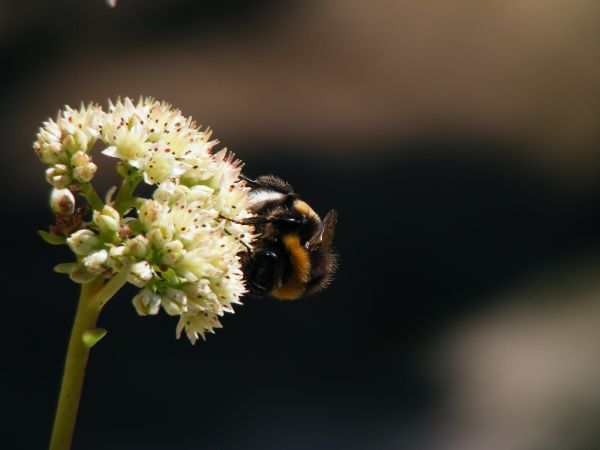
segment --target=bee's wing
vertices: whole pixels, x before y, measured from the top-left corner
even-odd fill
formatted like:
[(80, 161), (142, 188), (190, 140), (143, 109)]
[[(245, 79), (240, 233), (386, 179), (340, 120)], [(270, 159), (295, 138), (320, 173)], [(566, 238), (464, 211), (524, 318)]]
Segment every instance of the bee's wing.
[(326, 215), (317, 231), (309, 240), (305, 245), (307, 249), (328, 248), (332, 245), (335, 232), (335, 228), (337, 223), (337, 211), (331, 210)]

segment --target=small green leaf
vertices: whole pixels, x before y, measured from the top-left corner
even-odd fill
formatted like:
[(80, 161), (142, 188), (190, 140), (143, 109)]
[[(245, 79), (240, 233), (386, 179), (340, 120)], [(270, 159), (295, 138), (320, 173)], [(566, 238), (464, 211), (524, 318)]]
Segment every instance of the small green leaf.
[(81, 264), (76, 264), (73, 268), (69, 274), (71, 280), (77, 283), (81, 284), (90, 282), (94, 280), (98, 276), (97, 274), (93, 274), (86, 270), (86, 268)]
[(143, 232), (143, 228), (141, 223), (139, 219), (135, 219), (128, 222), (127, 221), (127, 225), (131, 228), (132, 233), (137, 234)]
[(139, 197), (135, 197), (134, 200), (134, 204), (137, 209), (141, 208), (143, 205), (147, 200), (144, 198)]
[(83, 332), (82, 339), (84, 343), (88, 348), (92, 348), (96, 344), (107, 334), (107, 330), (103, 328), (95, 328), (93, 329), (88, 329)]
[(62, 263), (58, 264), (54, 267), (54, 271), (58, 273), (67, 274), (68, 274), (74, 269), (77, 264), (78, 263), (71, 262), (69, 263)]
[(162, 272), (162, 274), (161, 274), (163, 278), (164, 279), (171, 284), (175, 285), (179, 283), (179, 278), (176, 273), (172, 268), (170, 268), (166, 271)]
[(52, 245), (61, 245), (66, 243), (66, 238), (62, 236), (55, 235), (43, 230), (38, 230), (38, 233), (42, 239), (43, 239), (48, 243)]

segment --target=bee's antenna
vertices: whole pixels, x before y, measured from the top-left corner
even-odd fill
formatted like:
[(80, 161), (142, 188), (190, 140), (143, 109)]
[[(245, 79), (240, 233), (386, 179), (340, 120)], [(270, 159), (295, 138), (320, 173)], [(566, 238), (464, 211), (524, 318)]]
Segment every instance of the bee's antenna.
[(248, 225), (252, 226), (262, 224), (267, 222), (268, 221), (263, 218), (259, 217), (252, 217), (242, 220), (238, 220), (227, 217), (221, 214), (219, 214), (219, 218), (238, 224), (243, 225)]

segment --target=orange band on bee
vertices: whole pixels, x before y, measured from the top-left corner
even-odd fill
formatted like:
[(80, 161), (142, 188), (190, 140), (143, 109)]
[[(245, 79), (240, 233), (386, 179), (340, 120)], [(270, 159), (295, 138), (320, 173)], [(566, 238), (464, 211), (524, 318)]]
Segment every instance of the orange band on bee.
[(276, 290), (272, 292), (272, 295), (283, 300), (291, 300), (299, 298), (303, 293), (307, 282), (308, 282), (311, 265), (309, 254), (307, 250), (301, 245), (299, 236), (294, 234), (288, 234), (283, 237), (282, 241), (287, 250), (290, 260), (290, 265), (292, 272), (287, 280)]
[(313, 217), (319, 220), (321, 220), (320, 219), (317, 213), (305, 202), (301, 200), (295, 200), (293, 205), (295, 209), (304, 215), (308, 217)]

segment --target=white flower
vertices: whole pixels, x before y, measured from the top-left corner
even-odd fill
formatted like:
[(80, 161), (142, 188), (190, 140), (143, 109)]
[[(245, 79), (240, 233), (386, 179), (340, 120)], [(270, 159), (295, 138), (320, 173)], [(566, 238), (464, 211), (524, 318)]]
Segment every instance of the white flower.
[(106, 266), (115, 273), (123, 268), (123, 266), (125, 263), (126, 247), (122, 245), (120, 246), (114, 246), (110, 247), (108, 254), (108, 258), (106, 262)]
[(108, 205), (105, 205), (101, 212), (99, 211), (93, 211), (93, 220), (99, 228), (101, 232), (111, 233), (115, 233), (119, 229), (120, 223), (120, 217), (119, 213), (115, 209)]
[(161, 299), (162, 306), (168, 314), (173, 316), (177, 315), (181, 315), (187, 311), (187, 296), (185, 292), (181, 290), (172, 288), (168, 288), (164, 294)]
[(204, 340), (206, 332), (214, 333), (214, 329), (218, 328), (222, 328), (222, 326), (215, 314), (207, 312), (202, 312), (198, 314), (182, 314), (176, 330), (176, 334), (179, 339), (183, 330), (185, 330), (187, 337), (194, 345), (200, 335)]
[[(181, 315), (177, 330), (178, 337), (184, 331), (192, 342), (221, 326), (217, 317), (233, 310), (233, 304), (239, 303), (239, 298), (246, 292), (238, 254), (247, 250), (243, 243), (252, 244), (252, 227), (224, 220), (221, 205), (227, 204), (230, 213), (241, 220), (249, 215), (244, 208), (246, 191), (236, 180), (237, 167), (218, 173), (219, 181), (213, 183), (221, 185), (225, 179), (229, 183), (225, 189), (215, 189), (207, 185), (187, 186), (171, 182), (162, 183), (155, 191), (152, 199), (146, 200), (139, 209), (140, 223), (152, 249), (151, 253), (158, 261), (156, 277), (158, 289), (155, 293), (161, 298), (161, 305), (169, 315)], [(227, 164), (228, 156), (216, 163)], [(238, 202), (240, 208), (230, 208), (237, 205), (232, 202)], [(142, 297), (137, 300), (139, 306)]]
[[(219, 317), (233, 311), (233, 306), (246, 291), (239, 255), (250, 247), (254, 238), (252, 226), (240, 224), (248, 217), (248, 188), (240, 178), (241, 164), (225, 149), (213, 154), (212, 150), (217, 143), (209, 129), (201, 130), (193, 121), (167, 103), (144, 97), (135, 103), (127, 98), (110, 104), (107, 111), (93, 105), (74, 110), (66, 106), (56, 120), (49, 119), (39, 130), (34, 147), (41, 160), (48, 165), (45, 178), (57, 189), (70, 188), (95, 202), (91, 223), (82, 223), (80, 229), (67, 238), (67, 244), (79, 258), (70, 273), (72, 279), (80, 283), (88, 282), (100, 275), (108, 277), (124, 269), (129, 270), (128, 281), (142, 290), (132, 300), (139, 315), (156, 315), (161, 307), (170, 315), (180, 316), (177, 328), (177, 337), (184, 331), (192, 343), (220, 326)], [(118, 172), (131, 187), (112, 199), (114, 190), (107, 196), (105, 205), (96, 197), (89, 197), (91, 185), (84, 185), (92, 180), (97, 169), (89, 153), (97, 140), (103, 142), (103, 154), (119, 159)], [(57, 191), (53, 194), (53, 209), (73, 213), (72, 193)], [(133, 192), (139, 180), (156, 187), (150, 199), (136, 198)]]
[(138, 235), (133, 238), (127, 241), (125, 245), (125, 254), (131, 255), (132, 257), (139, 258), (144, 258), (147, 254), (149, 246), (148, 239), (142, 235)]
[(83, 265), (90, 273), (94, 274), (98, 274), (103, 272), (106, 270), (104, 265), (108, 259), (108, 252), (104, 249), (102, 249), (91, 253), (83, 259)]
[(178, 240), (174, 240), (164, 245), (162, 249), (162, 262), (172, 267), (176, 267), (180, 264), (184, 257), (186, 253), (186, 251), (182, 242)]
[(86, 106), (82, 105), (78, 111), (67, 106), (58, 115), (56, 120), (48, 119), (40, 129), (33, 146), (41, 161), (49, 165), (61, 164), (66, 166), (70, 165), (71, 156), (80, 151), (86, 154), (92, 148), (99, 134), (98, 129), (101, 109), (95, 105)]
[(109, 146), (102, 152), (109, 156), (115, 157), (142, 171), (145, 183), (154, 184), (183, 177), (187, 179), (188, 184), (210, 178), (214, 173), (210, 151), (215, 142), (210, 142), (210, 130), (200, 131), (192, 120), (183, 116), (179, 110), (172, 108), (169, 104), (159, 102), (151, 98), (140, 99), (135, 106), (130, 99), (126, 98), (109, 105), (109, 112), (102, 115), (102, 140)]
[(142, 316), (149, 315), (153, 315), (157, 314), (160, 308), (161, 300), (161, 296), (149, 289), (144, 289), (134, 297), (132, 302), (138, 314)]
[(57, 189), (63, 189), (68, 187), (72, 182), (67, 166), (63, 164), (56, 164), (46, 170), (46, 180)]
[(134, 263), (131, 267), (131, 271), (129, 276), (128, 281), (138, 287), (144, 287), (152, 278), (154, 274), (151, 265), (146, 261), (139, 261), (141, 262)]
[(71, 159), (72, 173), (74, 179), (80, 182), (89, 182), (93, 177), (98, 167), (91, 161), (91, 157), (82, 151), (80, 150), (73, 154)]
[(110, 144), (103, 152), (106, 156), (117, 157), (126, 160), (132, 165), (139, 168), (142, 164), (141, 162), (148, 153), (150, 149), (151, 143), (146, 143), (147, 136), (142, 128), (139, 124), (130, 128), (126, 125), (122, 124), (117, 125), (115, 129), (112, 128), (112, 122), (107, 121), (103, 131), (103, 141)]

